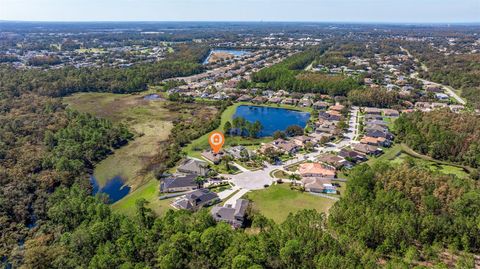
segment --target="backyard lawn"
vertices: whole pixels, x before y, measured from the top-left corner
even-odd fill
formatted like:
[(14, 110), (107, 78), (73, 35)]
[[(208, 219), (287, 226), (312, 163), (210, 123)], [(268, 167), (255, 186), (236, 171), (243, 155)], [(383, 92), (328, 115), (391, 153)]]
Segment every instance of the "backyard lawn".
[(277, 184), (263, 190), (258, 190), (247, 193), (246, 197), (253, 201), (253, 205), (255, 209), (259, 210), (259, 212), (268, 218), (273, 219), (276, 223), (280, 223), (284, 221), (290, 213), (294, 213), (303, 209), (314, 209), (320, 212), (328, 213), (328, 211), (333, 205), (335, 201), (329, 199), (316, 196), (308, 193), (304, 193), (294, 190), (290, 190), (289, 184)]
[(152, 209), (157, 215), (161, 216), (170, 209), (174, 209), (169, 204), (176, 198), (173, 198), (162, 200), (159, 199), (159, 181), (152, 177), (148, 182), (140, 187), (135, 191), (126, 196), (122, 199), (112, 205), (112, 209), (116, 212), (131, 216), (135, 215), (136, 211), (135, 203), (139, 199), (143, 198), (149, 202), (148, 207)]

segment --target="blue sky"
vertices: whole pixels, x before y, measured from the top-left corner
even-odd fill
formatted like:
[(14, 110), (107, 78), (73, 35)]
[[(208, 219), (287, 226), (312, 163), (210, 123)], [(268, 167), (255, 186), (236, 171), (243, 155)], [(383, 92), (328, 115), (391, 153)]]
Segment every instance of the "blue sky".
[(338, 22), (480, 22), (480, 0), (0, 0), (0, 20), (59, 21), (206, 21), (307, 21)]

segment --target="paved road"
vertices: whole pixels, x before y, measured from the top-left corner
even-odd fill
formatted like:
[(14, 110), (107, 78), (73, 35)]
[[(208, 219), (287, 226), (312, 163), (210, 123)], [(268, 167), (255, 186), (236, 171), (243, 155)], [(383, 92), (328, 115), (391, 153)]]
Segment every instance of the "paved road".
[(423, 82), (424, 83), (434, 85), (443, 88), (447, 95), (451, 96), (452, 97), (459, 103), (463, 105), (467, 104), (466, 103), (461, 97), (457, 95), (452, 87), (438, 83), (426, 80), (418, 77), (418, 73), (416, 72), (412, 74), (411, 73), (411, 77)]
[[(445, 90), (446, 94), (452, 97), (459, 103), (463, 105), (467, 104), (466, 103), (465, 100), (458, 96), (453, 88), (449, 86), (442, 84), (434, 82), (419, 78), (418, 76), (418, 72), (417, 72), (410, 74), (410, 77), (416, 79), (425, 83), (441, 87)], [(401, 50), (407, 53), (407, 54), (410, 58), (414, 59), (415, 62), (420, 64), (422, 69), (425, 71), (428, 71), (428, 68), (416, 58), (406, 49), (402, 47), (400, 47)]]

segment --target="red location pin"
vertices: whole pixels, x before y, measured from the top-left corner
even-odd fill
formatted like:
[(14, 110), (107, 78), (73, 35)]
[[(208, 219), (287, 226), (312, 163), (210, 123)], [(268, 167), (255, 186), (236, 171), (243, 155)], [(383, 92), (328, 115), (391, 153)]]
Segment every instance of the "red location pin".
[(224, 143), (225, 143), (225, 139), (224, 134), (218, 131), (215, 131), (211, 133), (209, 137), (209, 143), (214, 153), (218, 153), (221, 149)]

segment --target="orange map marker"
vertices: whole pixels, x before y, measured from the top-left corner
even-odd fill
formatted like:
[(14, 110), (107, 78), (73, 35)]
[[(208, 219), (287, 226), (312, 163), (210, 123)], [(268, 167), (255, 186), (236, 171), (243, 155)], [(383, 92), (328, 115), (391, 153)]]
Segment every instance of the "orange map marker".
[(215, 154), (219, 152), (225, 142), (225, 139), (224, 134), (218, 131), (215, 131), (211, 133), (209, 137), (209, 142), (212, 149)]

